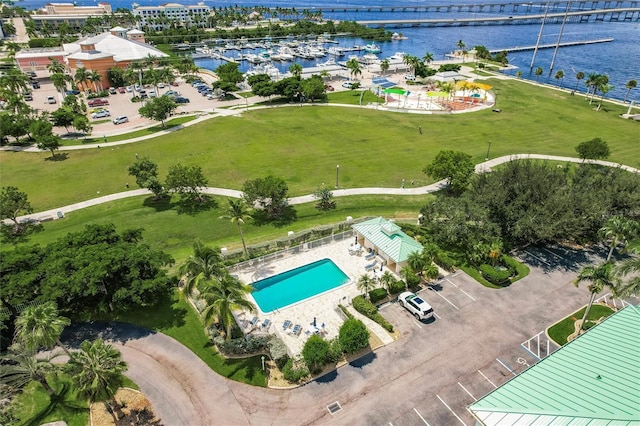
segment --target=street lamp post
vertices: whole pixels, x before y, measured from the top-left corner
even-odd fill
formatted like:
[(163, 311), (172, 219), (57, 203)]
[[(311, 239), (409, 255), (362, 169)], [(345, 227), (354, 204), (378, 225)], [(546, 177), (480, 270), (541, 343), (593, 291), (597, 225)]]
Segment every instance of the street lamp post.
[(493, 142), (489, 141), (488, 148), (486, 155), (485, 161), (489, 159), (489, 157), (491, 145), (491, 143)]
[(339, 187), (339, 165), (337, 165), (336, 168), (336, 183), (335, 188), (338, 189)]

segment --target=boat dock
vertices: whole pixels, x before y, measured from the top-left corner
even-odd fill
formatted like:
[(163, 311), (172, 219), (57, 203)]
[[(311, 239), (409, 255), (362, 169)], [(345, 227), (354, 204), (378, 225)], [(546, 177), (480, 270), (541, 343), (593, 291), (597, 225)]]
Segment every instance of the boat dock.
[[(600, 43), (611, 42), (615, 40), (612, 38), (602, 38), (604, 39), (586, 40), (581, 41), (561, 42), (558, 47), (578, 46), (581, 45), (596, 44)], [(500, 53), (504, 51), (509, 52), (516, 52), (533, 50), (537, 47), (534, 44), (529, 46), (517, 46), (509, 48), (499, 49), (492, 49), (488, 51), (492, 54)], [(556, 43), (552, 43), (548, 44), (544, 44), (538, 45), (538, 49), (556, 48)]]

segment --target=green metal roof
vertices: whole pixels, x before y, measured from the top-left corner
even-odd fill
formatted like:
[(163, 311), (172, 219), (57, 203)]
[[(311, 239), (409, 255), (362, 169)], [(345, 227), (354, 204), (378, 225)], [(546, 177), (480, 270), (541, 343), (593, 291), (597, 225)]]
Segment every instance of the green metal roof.
[(422, 251), (423, 246), (400, 230), (399, 226), (381, 217), (379, 217), (353, 225), (353, 228), (373, 244), (382, 252), (396, 263), (400, 263), (406, 261), (409, 255), (416, 251)]
[(469, 409), (484, 425), (587, 425), (591, 426), (608, 425), (640, 425), (640, 310), (633, 306), (627, 306), (588, 331), (471, 405)]

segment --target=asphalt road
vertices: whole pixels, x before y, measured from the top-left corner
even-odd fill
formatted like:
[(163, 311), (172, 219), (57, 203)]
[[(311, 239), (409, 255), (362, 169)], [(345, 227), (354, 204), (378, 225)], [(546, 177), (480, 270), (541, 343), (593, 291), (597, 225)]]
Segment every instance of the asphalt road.
[[(128, 326), (114, 325), (105, 336), (114, 340), (129, 365), (129, 375), (147, 396), (165, 425), (244, 425), (303, 424), (368, 425), (372, 424), (411, 425), (472, 425), (476, 422), (466, 410), (468, 405), (534, 363), (536, 359), (519, 345), (585, 304), (589, 295), (585, 285), (577, 289), (572, 283), (581, 264), (596, 260), (602, 256), (602, 251), (554, 250), (552, 257), (556, 262), (531, 267), (530, 275), (507, 288), (498, 290), (486, 288), (461, 272), (448, 276), (437, 285), (420, 293), (434, 308), (437, 317), (433, 321), (418, 322), (397, 304), (390, 304), (381, 310), (403, 335), (400, 339), (357, 362), (343, 367), (333, 373), (293, 390), (262, 389), (228, 380), (217, 375), (191, 352), (169, 337)], [(542, 257), (545, 252), (537, 248), (529, 248), (517, 254), (527, 258)], [(104, 325), (94, 325), (89, 335), (105, 330)], [(340, 406), (334, 414), (327, 407), (336, 403)]]

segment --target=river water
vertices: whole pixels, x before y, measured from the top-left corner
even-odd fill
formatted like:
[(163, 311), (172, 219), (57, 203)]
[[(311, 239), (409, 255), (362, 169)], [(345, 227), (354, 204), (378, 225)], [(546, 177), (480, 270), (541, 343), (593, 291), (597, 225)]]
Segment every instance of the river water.
[[(558, 50), (553, 71), (549, 73), (554, 49), (542, 49), (538, 51), (534, 66), (543, 68), (544, 74), (537, 78), (530, 69), (533, 51), (513, 52), (508, 54), (509, 62), (523, 72), (523, 78), (562, 85), (573, 89), (576, 85), (576, 71), (609, 75), (609, 83), (615, 87), (606, 96), (623, 100), (627, 92), (625, 85), (631, 79), (640, 80), (640, 22), (596, 22), (590, 23), (567, 23), (563, 31), (562, 42), (614, 38), (613, 42), (567, 47), (562, 47)], [(479, 44), (491, 50), (519, 46), (535, 45), (540, 31), (540, 25), (496, 25), (491, 26), (389, 28), (390, 31), (400, 32), (409, 39), (379, 43), (382, 50), (380, 58), (391, 56), (396, 52), (404, 52), (421, 57), (427, 52), (432, 53), (437, 61), (455, 49), (460, 39), (470, 48)], [(490, 0), (470, 2), (466, 0), (449, 1), (433, 0), (362, 0), (298, 1), (268, 0), (263, 2), (242, 0), (205, 0), (205, 4), (216, 8), (235, 5), (248, 7), (258, 4), (269, 7), (294, 7), (299, 10), (317, 7), (411, 6), (481, 3), (494, 2)], [(447, 17), (447, 13), (403, 12), (368, 12), (360, 10), (347, 12), (324, 12), (323, 17), (329, 19), (355, 20), (372, 19), (406, 19)], [(557, 41), (561, 25), (545, 23), (540, 44), (551, 44)], [(365, 45), (368, 41), (349, 37), (337, 39), (340, 46)], [(222, 62), (209, 59), (197, 59), (197, 65), (214, 70)], [(28, 9), (42, 7), (46, 0), (24, 0), (18, 4)], [(131, 2), (122, 0), (111, 0), (112, 8), (131, 8)], [(139, 0), (140, 5), (157, 5), (165, 2), (160, 0)], [(640, 100), (640, 87), (631, 91), (629, 99)], [(553, 77), (558, 70), (564, 70), (565, 78), (559, 82)], [(96, 0), (77, 0), (78, 5), (94, 5)], [(273, 63), (282, 71), (286, 71), (290, 63)], [(304, 67), (315, 65), (315, 61), (298, 61)], [(196, 4), (198, 0), (180, 0), (181, 4)], [(585, 91), (584, 79), (577, 86), (578, 91)], [(251, 67), (244, 61), (240, 69), (244, 71)], [(497, 12), (481, 14), (483, 16), (497, 16)], [(469, 13), (456, 15), (462, 17), (475, 15)], [(518, 12), (504, 12), (510, 15)], [(329, 58), (319, 58), (320, 62)], [(518, 70), (510, 70), (513, 75)]]

